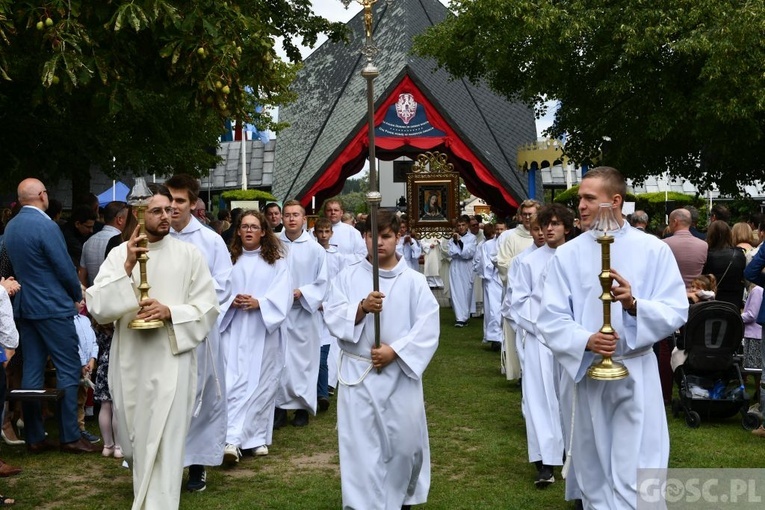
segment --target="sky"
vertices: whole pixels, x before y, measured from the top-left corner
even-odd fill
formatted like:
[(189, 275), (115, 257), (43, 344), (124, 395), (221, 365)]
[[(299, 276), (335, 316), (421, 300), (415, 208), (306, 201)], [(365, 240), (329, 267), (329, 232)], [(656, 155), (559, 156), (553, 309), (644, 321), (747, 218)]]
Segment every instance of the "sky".
[[(356, 1), (352, 1), (347, 10), (340, 0), (313, 0), (312, 4), (314, 13), (331, 21), (347, 22), (351, 19), (362, 9), (360, 4)], [(548, 111), (546, 115), (536, 121), (537, 131), (537, 136), (541, 137), (542, 131), (550, 126), (554, 119), (555, 109), (553, 102), (548, 107)], [(304, 58), (314, 50), (310, 48), (302, 47), (301, 52)], [(316, 48), (327, 39), (323, 37), (317, 41)], [(448, 0), (440, 0), (444, 5), (448, 5)], [(280, 49), (281, 45), (277, 43), (277, 49)]]

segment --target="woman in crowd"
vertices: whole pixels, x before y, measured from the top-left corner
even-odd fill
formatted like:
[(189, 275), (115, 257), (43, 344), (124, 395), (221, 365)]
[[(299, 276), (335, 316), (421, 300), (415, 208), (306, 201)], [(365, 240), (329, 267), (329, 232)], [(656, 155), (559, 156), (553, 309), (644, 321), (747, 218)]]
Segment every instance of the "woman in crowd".
[(701, 274), (713, 274), (717, 281), (717, 289), (716, 300), (732, 303), (739, 309), (743, 306), (744, 286), (743, 272), (746, 265), (746, 257), (741, 249), (735, 247), (731, 229), (726, 222), (718, 220), (711, 223), (707, 232), (708, 253), (706, 262)]

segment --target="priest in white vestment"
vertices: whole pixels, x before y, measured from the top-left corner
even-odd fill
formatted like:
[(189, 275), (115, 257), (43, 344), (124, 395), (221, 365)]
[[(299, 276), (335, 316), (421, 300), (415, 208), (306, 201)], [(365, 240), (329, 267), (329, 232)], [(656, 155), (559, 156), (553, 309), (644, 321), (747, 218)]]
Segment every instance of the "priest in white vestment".
[(469, 217), (463, 214), (457, 221), (456, 230), (448, 242), (448, 253), (451, 259), (449, 274), (449, 280), (451, 300), (456, 319), (455, 327), (465, 327), (469, 319), (473, 298), (473, 282), (474, 278), (473, 265), (473, 259), (476, 249), (476, 237), (468, 231)]
[[(129, 241), (112, 250), (103, 264), (93, 286), (87, 290), (88, 311), (101, 325), (117, 321), (110, 352), (109, 385), (118, 422), (119, 441), (133, 471), (134, 509), (152, 509), (163, 510), (178, 508), (182, 482), (185, 442), (194, 404), (197, 377), (195, 349), (205, 338), (217, 320), (219, 308), (213, 280), (203, 256), (195, 246), (169, 237), (172, 198), (164, 187), (160, 187), (149, 201), (146, 213), (147, 248), (138, 247), (138, 228)], [(149, 299), (139, 302), (140, 269), (136, 256), (147, 251), (149, 259), (146, 265), (147, 279), (151, 286)], [(157, 329), (129, 329), (128, 324), (135, 318), (147, 320), (162, 319), (165, 325)]]
[(423, 272), (430, 288), (437, 289), (444, 289), (444, 280), (441, 276), (442, 266), (442, 240), (437, 238), (425, 238), (420, 241), (421, 249), (424, 255)]
[[(531, 245), (533, 241), (533, 237), (531, 233), (531, 219), (536, 215), (541, 205), (537, 200), (527, 199), (522, 202), (518, 210), (518, 218), (520, 222), (516, 228), (503, 232), (498, 241), (497, 266), (501, 279), (505, 285), (505, 293), (512, 292), (509, 276), (514, 259)], [(522, 349), (515, 347), (523, 341), (516, 339), (516, 331), (511, 321), (504, 319), (503, 324), (505, 373), (507, 380), (514, 380), (521, 377), (521, 364), (519, 359)]]
[(281, 327), (293, 303), (292, 284), (282, 244), (272, 231), (265, 215), (254, 211), (245, 211), (236, 222), (231, 251), (235, 261), (231, 275), (232, 297), (227, 304), (221, 321), (222, 339), (226, 362), (225, 369), (228, 409), (228, 424), (226, 436), (226, 449), (227, 461), (239, 462), (242, 449), (253, 449), (255, 456), (266, 456), (272, 441), (275, 402), (284, 364), (282, 331)]
[[(324, 307), (326, 322), (341, 349), (338, 393), (338, 431), (343, 509), (398, 510), (405, 506), (426, 503), (430, 484), (430, 452), (423, 396), (422, 376), (437, 348), (439, 335), (439, 307), (422, 274), (414, 271), (395, 255), (398, 228), (396, 216), (384, 210), (378, 214), (379, 237), (379, 292), (373, 292), (372, 265), (367, 259), (345, 268), (333, 283)], [(380, 349), (374, 349), (374, 313), (380, 313)], [(367, 244), (371, 252), (372, 239), (367, 234)]]
[[(602, 289), (598, 276), (601, 271), (601, 248), (593, 231), (587, 232), (561, 246), (548, 265), (544, 285), (544, 292), (537, 327), (562, 367), (574, 381), (574, 418), (570, 456), (586, 509), (634, 509), (637, 505), (637, 475), (640, 468), (667, 468), (669, 452), (669, 438), (656, 358), (651, 348), (655, 342), (670, 335), (687, 320), (688, 303), (684, 284), (671, 251), (666, 244), (631, 227), (622, 217), (621, 208), (626, 189), (623, 177), (613, 168), (599, 167), (586, 172), (579, 189), (579, 211), (584, 229), (592, 227), (600, 204), (608, 204), (621, 228), (612, 232), (615, 241), (611, 245), (611, 274), (614, 284), (611, 323), (617, 335), (599, 333), (603, 321), (601, 295)], [(588, 367), (603, 355), (612, 355), (629, 369), (629, 375), (622, 380), (600, 381), (591, 379), (586, 374)]]
[(305, 211), (298, 201), (287, 201), (283, 206), (283, 216), (284, 228), (279, 236), (287, 251), (287, 261), (292, 281), (294, 298), (291, 309), (283, 326), (285, 350), (285, 366), (276, 403), (278, 415), (274, 424), (278, 427), (284, 424), (286, 410), (295, 409), (294, 426), (308, 425), (309, 413), (315, 415), (317, 407), (317, 383), (320, 361), (321, 347), (319, 306), (326, 295), (328, 282), (325, 251), (315, 240), (312, 235), (302, 229), (305, 217)]
[[(206, 489), (206, 475), (205, 466), (219, 466), (223, 459), (227, 425), (224, 356), (220, 340), (219, 320), (209, 332), (206, 340), (197, 347), (197, 390), (195, 398), (195, 407), (188, 433), (184, 465), (189, 467), (189, 479), (185, 487), (190, 491), (197, 491)], [(214, 281), (219, 304), (224, 305), (231, 293), (231, 259), (227, 248), (221, 236), (201, 223), (192, 213), (192, 207), (198, 202), (199, 184), (196, 178), (183, 174), (176, 174), (166, 181), (165, 185), (173, 197), (170, 235), (176, 239), (193, 244), (202, 252)]]

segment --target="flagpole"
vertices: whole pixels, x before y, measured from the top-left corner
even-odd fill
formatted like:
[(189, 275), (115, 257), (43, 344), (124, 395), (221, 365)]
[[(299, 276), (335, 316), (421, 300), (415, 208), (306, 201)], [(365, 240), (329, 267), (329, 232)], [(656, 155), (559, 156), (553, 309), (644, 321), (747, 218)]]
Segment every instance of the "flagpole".
[[(372, 9), (377, 0), (355, 0), (363, 7), (365, 30), (365, 44), (361, 51), (366, 58), (366, 65), (360, 73), (367, 83), (367, 100), (369, 163), (369, 191), (366, 195), (371, 220), (370, 224), (372, 245), (373, 290), (379, 293), (379, 268), (377, 215), (381, 201), (381, 195), (379, 191), (376, 164), (374, 125), (374, 91), (373, 80), (379, 75), (379, 71), (372, 62), (378, 50), (374, 44), (373, 38)], [(379, 312), (374, 312), (374, 319), (375, 347), (380, 348), (380, 319)], [(353, 0), (341, 0), (346, 9)]]

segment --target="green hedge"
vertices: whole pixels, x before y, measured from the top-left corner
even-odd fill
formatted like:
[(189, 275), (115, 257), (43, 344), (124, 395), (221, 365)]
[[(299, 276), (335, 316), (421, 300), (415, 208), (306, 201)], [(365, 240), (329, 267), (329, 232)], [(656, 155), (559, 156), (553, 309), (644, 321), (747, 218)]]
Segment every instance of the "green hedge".
[(232, 190), (223, 192), (220, 197), (229, 202), (233, 200), (236, 201), (277, 201), (276, 197), (270, 193), (260, 190), (253, 189), (243, 190)]

